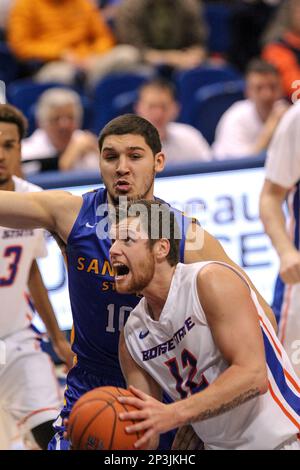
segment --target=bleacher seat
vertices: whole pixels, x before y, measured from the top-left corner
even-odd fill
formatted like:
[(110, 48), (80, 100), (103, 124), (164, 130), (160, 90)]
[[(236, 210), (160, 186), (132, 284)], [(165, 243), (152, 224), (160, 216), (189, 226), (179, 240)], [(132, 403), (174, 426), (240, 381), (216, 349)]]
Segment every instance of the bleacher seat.
[(193, 69), (181, 72), (177, 72), (175, 75), (175, 80), (178, 91), (178, 96), (181, 107), (181, 113), (180, 111), (179, 121), (191, 124), (191, 115), (196, 92), (198, 91), (200, 87), (226, 81), (237, 80), (241, 78), (239, 73), (235, 69), (230, 66), (224, 65), (205, 64)]
[(210, 53), (214, 55), (217, 54), (224, 56), (226, 56), (226, 54), (229, 50), (231, 43), (231, 36), (230, 25), (231, 17), (233, 10), (234, 6), (228, 3), (205, 3), (203, 10), (205, 20), (208, 26), (208, 49)]
[(19, 70), (19, 65), (15, 57), (10, 50), (8, 46), (4, 43), (0, 42), (0, 80), (4, 81), (6, 85), (7, 85), (17, 78)]
[(191, 115), (191, 124), (199, 130), (210, 144), (214, 142), (215, 131), (219, 120), (225, 111), (235, 102), (244, 98), (245, 82), (242, 80), (238, 80), (232, 81), (218, 83), (200, 88), (196, 94), (194, 104)]
[(113, 104), (115, 97), (124, 93), (135, 91), (146, 81), (153, 77), (152, 72), (137, 72), (135, 73), (132, 72), (128, 73), (116, 73), (108, 75), (100, 81), (98, 83), (95, 88), (93, 96), (94, 110), (92, 130), (98, 134), (100, 130), (104, 127), (107, 122), (119, 115), (119, 111), (118, 106), (113, 106)]

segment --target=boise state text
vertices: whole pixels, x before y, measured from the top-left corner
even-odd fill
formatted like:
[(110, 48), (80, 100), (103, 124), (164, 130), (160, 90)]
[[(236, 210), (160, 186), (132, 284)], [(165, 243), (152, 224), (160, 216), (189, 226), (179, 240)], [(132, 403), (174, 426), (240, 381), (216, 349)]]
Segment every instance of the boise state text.
[(171, 350), (175, 349), (177, 344), (179, 344), (190, 330), (196, 325), (189, 316), (185, 321), (184, 325), (180, 329), (176, 331), (172, 338), (167, 341), (156, 346), (148, 350), (142, 351), (142, 361), (148, 361), (162, 355)]

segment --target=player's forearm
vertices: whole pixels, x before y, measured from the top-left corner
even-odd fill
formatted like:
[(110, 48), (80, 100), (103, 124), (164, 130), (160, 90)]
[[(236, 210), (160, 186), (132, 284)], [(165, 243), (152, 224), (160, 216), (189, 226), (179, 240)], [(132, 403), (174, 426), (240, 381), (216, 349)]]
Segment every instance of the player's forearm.
[(267, 375), (263, 368), (251, 371), (244, 367), (233, 365), (226, 370), (219, 378), (204, 391), (197, 393), (186, 399), (180, 401), (174, 404), (175, 411), (178, 415), (179, 419), (178, 425), (182, 425), (199, 421), (203, 421), (210, 418), (218, 416), (235, 408), (267, 391)]
[(54, 342), (64, 336), (59, 327), (56, 317), (49, 299), (47, 290), (44, 284), (36, 261), (34, 261), (31, 267), (28, 283), (29, 290), (34, 302), (35, 307), (38, 313), (46, 327), (47, 333), (50, 339)]
[(270, 238), (275, 249), (280, 257), (280, 256), (288, 251), (296, 250), (288, 234), (286, 229), (285, 218), (282, 207), (282, 203), (279, 199), (274, 197), (274, 196), (262, 193), (260, 204), (260, 216), (264, 226), (265, 231)]

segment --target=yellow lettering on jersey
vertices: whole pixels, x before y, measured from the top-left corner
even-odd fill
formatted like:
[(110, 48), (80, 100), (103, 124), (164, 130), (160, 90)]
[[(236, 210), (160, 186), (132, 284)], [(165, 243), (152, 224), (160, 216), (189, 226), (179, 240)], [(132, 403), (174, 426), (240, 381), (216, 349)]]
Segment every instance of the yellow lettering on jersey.
[(92, 260), (89, 265), (87, 269), (87, 273), (88, 272), (94, 271), (95, 274), (99, 274), (99, 267), (98, 260), (96, 259), (92, 259)]
[(104, 281), (102, 284), (102, 289), (100, 290), (105, 291), (111, 290), (114, 291), (116, 290), (115, 282), (108, 281)]
[(84, 265), (85, 258), (84, 257), (80, 257), (79, 256), (78, 261), (77, 269), (81, 271), (84, 270), (85, 266)]
[(106, 260), (103, 265), (101, 275), (105, 275), (107, 272), (107, 270), (110, 276), (114, 276), (114, 272), (112, 267), (109, 262), (109, 261)]

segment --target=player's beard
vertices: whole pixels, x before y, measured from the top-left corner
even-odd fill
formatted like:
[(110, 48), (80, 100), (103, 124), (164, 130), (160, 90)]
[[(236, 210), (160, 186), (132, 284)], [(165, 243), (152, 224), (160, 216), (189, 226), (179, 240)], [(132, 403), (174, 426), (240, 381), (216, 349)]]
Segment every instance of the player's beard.
[(127, 197), (128, 202), (132, 202), (143, 199), (147, 199), (147, 196), (151, 189), (153, 185), (156, 173), (155, 170), (154, 165), (152, 169), (150, 175), (146, 177), (143, 184), (143, 188), (141, 192), (136, 194), (130, 195), (131, 194), (127, 195), (126, 194), (117, 196), (113, 194), (109, 194), (112, 200), (114, 205), (119, 205), (119, 198), (122, 197)]
[(139, 294), (147, 287), (152, 280), (154, 275), (155, 266), (154, 256), (150, 248), (145, 255), (144, 260), (140, 261), (129, 273), (130, 278), (127, 281), (127, 279), (120, 283), (116, 282), (116, 287), (118, 292), (122, 293)]

